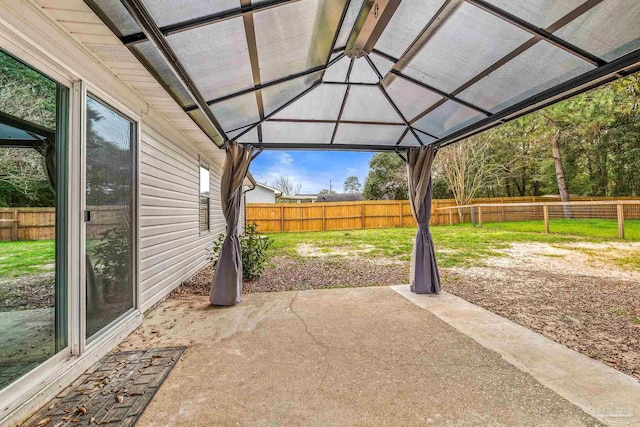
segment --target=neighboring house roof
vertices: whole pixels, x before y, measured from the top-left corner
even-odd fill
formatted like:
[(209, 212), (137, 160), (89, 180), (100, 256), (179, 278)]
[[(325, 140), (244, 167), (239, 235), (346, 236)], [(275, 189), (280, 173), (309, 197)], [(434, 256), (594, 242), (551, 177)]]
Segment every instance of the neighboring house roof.
[(354, 201), (360, 201), (365, 200), (361, 193), (336, 193), (334, 194), (326, 194), (318, 195), (317, 202), (333, 202)]
[(260, 187), (274, 192), (277, 198), (278, 197), (282, 195), (282, 192), (274, 188), (268, 186), (264, 184), (257, 182), (255, 184), (256, 187)]
[(314, 201), (317, 199), (318, 195), (314, 194), (299, 194), (295, 195), (291, 195), (291, 196), (287, 195), (283, 195), (278, 199), (283, 200), (307, 200)]

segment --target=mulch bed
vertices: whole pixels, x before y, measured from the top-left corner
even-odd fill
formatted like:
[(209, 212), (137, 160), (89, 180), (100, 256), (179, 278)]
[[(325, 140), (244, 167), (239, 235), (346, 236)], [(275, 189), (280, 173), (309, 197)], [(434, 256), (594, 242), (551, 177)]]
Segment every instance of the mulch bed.
[[(640, 380), (640, 326), (635, 319), (640, 318), (640, 282), (576, 275), (570, 271), (562, 273), (497, 267), (476, 267), (461, 269), (441, 269), (444, 290), (511, 320), (566, 346), (603, 362)], [(408, 282), (409, 262), (382, 265), (374, 260), (363, 258), (319, 257), (297, 260), (277, 256), (260, 279), (244, 282), (244, 293), (400, 284)], [(212, 267), (206, 267), (173, 292), (173, 296), (209, 295), (213, 272)]]
[[(395, 285), (408, 282), (409, 273), (409, 263), (383, 263), (362, 258), (307, 258), (296, 260), (284, 257), (273, 257), (260, 279), (244, 282), (243, 293), (270, 292), (343, 287), (355, 287), (389, 285)], [(209, 295), (213, 274), (212, 266), (207, 266), (182, 284), (179, 288), (173, 291), (172, 296)]]
[(442, 272), (445, 290), (541, 334), (552, 340), (607, 364), (640, 380), (640, 325), (636, 319), (640, 318), (640, 285), (637, 281), (604, 278), (572, 274), (568, 272), (560, 273), (496, 267), (491, 268), (447, 269)]

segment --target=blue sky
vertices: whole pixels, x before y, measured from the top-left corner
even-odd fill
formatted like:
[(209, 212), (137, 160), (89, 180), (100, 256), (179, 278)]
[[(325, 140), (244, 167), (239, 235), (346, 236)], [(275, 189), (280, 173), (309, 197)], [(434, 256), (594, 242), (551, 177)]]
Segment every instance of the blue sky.
[(265, 150), (251, 163), (250, 170), (256, 181), (270, 185), (278, 175), (287, 176), (293, 183), (302, 185), (301, 193), (316, 193), (325, 188), (329, 188), (329, 182), (331, 179), (334, 191), (343, 192), (343, 181), (349, 176), (356, 175), (363, 185), (368, 171), (369, 160), (375, 153), (363, 152), (334, 151), (269, 151)]

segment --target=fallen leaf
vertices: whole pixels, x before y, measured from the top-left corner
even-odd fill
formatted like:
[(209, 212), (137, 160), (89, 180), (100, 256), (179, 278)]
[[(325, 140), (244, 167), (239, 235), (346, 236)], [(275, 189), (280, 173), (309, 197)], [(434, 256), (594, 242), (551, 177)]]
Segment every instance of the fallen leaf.
[(74, 409), (70, 408), (66, 408), (65, 410), (64, 408), (64, 412), (69, 413), (75, 412)]
[(50, 410), (54, 408), (55, 406), (55, 404), (51, 404), (48, 408)]
[(118, 395), (117, 398), (118, 402), (121, 403), (124, 401), (124, 396), (122, 395)]
[(82, 413), (84, 415), (88, 414), (87, 413), (87, 409), (83, 406), (79, 406), (81, 407), (78, 407), (78, 411)]
[(41, 420), (34, 426), (39, 427), (46, 425), (51, 419), (51, 417), (46, 417)]

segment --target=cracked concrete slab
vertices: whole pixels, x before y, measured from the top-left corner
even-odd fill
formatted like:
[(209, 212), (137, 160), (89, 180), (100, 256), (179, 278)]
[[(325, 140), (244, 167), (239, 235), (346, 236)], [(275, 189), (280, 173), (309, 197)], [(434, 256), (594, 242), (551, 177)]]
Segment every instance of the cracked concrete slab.
[(411, 303), (387, 287), (375, 287), (254, 294), (247, 295), (240, 306), (228, 308), (211, 308), (206, 297), (168, 300), (146, 318), (144, 324), (121, 345), (121, 349), (184, 345), (189, 346), (139, 421), (138, 426), (287, 425), (343, 426), (348, 425), (452, 425), (587, 426), (601, 425), (598, 421), (506, 361), (498, 354), (485, 348), (425, 310)]

